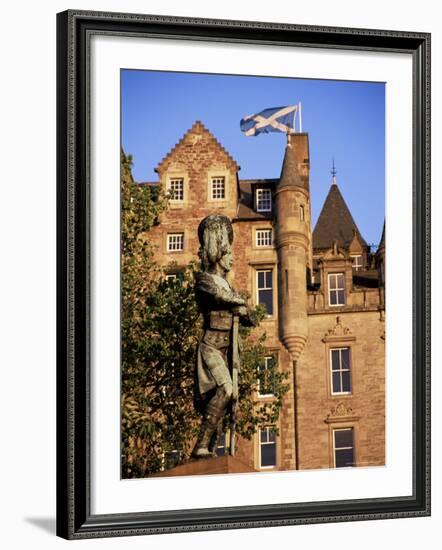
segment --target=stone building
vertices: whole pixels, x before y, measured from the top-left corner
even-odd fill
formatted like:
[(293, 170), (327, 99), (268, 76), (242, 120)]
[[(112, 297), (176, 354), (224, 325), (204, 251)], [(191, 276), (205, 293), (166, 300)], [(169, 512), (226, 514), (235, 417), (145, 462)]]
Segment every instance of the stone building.
[[(156, 167), (160, 185), (174, 192), (167, 211), (161, 215), (159, 225), (151, 229), (151, 239), (158, 247), (157, 262), (166, 266), (173, 262), (169, 277), (196, 257), (198, 249), (197, 227), (202, 218), (213, 213), (222, 213), (232, 218), (234, 230), (234, 270), (231, 274), (231, 282), (238, 291), (249, 291), (251, 304), (264, 303), (268, 314), (259, 327), (267, 332), (267, 355), (263, 370), (272, 359), (277, 361), (279, 369), (288, 373), (290, 388), (284, 399), (276, 438), (271, 426), (256, 434), (253, 442), (241, 441), (237, 456), (257, 470), (329, 468), (351, 466), (376, 466), (385, 464), (385, 424), (384, 235), (375, 255), (362, 236), (340, 192), (334, 170), (331, 186), (315, 228), (311, 224), (311, 201), (309, 181), (309, 146), (307, 133), (296, 133), (289, 137), (279, 179), (240, 179), (238, 164), (201, 122), (196, 122)], [(257, 396), (263, 400), (272, 400), (271, 392)]]

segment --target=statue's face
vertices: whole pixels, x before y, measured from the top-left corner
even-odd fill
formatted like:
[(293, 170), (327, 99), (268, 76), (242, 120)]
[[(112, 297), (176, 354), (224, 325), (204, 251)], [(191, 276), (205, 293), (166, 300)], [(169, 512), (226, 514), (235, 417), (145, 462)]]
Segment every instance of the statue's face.
[(227, 252), (229, 253), (224, 254), (220, 260), (219, 259), (219, 264), (223, 269), (224, 271), (228, 272), (232, 269), (233, 263), (233, 256), (232, 252)]

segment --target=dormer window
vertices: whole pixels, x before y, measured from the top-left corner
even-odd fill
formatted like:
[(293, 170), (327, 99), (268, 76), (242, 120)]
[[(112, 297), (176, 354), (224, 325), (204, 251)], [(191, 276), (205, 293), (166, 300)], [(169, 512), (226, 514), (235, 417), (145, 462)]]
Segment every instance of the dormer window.
[(256, 212), (271, 212), (272, 208), (272, 200), (271, 189), (265, 188), (257, 188), (256, 191)]
[(362, 255), (353, 255), (351, 256), (352, 262), (352, 266), (355, 271), (361, 270), (363, 267), (363, 259)]
[(345, 305), (345, 282), (344, 273), (336, 273), (328, 275), (329, 297), (329, 306), (341, 306)]

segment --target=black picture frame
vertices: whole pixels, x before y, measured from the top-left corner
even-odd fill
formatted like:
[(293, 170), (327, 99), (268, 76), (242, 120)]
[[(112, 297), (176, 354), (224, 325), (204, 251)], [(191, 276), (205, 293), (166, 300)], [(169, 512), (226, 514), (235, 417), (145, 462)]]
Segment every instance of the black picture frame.
[[(57, 535), (69, 539), (74, 539), (224, 529), (425, 516), (430, 514), (430, 34), (379, 30), (322, 27), (273, 23), (216, 20), (70, 10), (57, 14), (57, 255), (57, 530)], [(89, 42), (93, 34), (163, 37), (167, 39), (217, 41), (401, 53), (412, 54), (413, 63), (413, 371), (413, 496), (354, 500), (244, 506), (235, 507), (92, 515), (90, 508), (90, 302), (89, 271), (90, 259), (89, 232), (91, 212), (89, 205), (89, 104), (88, 100)]]

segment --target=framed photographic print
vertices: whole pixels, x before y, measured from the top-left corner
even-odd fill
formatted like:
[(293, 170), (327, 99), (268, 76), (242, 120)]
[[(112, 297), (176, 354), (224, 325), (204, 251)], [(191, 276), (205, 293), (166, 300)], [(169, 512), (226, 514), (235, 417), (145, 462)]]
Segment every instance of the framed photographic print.
[(430, 38), (428, 34), (68, 10), (57, 15), (58, 271), (57, 534), (68, 539), (421, 516), (430, 514), (430, 157)]

